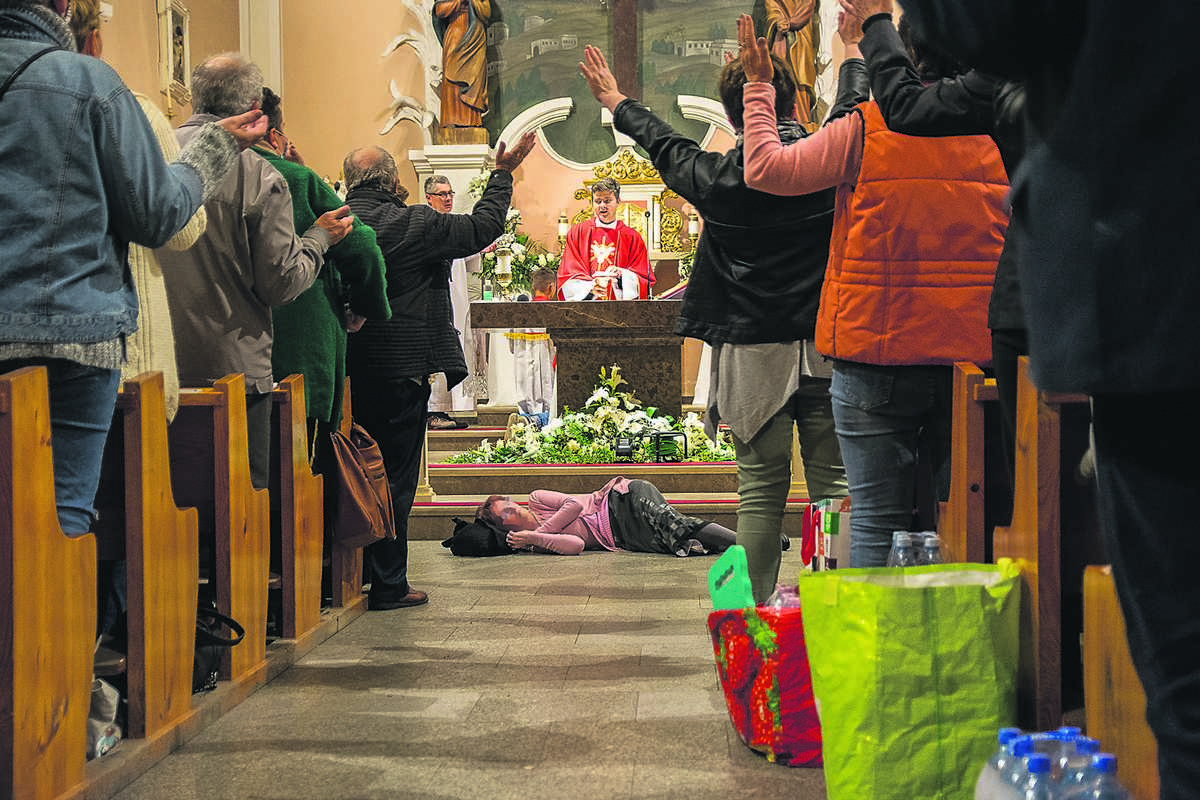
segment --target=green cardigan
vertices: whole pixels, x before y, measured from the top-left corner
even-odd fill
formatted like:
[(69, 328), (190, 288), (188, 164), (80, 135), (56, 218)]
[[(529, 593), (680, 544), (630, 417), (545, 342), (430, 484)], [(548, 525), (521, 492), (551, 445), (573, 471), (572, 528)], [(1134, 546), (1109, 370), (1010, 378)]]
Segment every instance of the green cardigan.
[[(346, 363), (347, 334), (343, 325), (343, 305), (348, 302), (353, 312), (372, 320), (388, 320), (392, 313), (387, 299), (384, 261), (373, 230), (356, 219), (350, 233), (328, 251), (324, 266), (314, 284), (291, 303), (273, 310), (274, 338), (272, 369), (276, 380), (298, 372), (304, 376), (307, 416), (334, 425), (340, 422)], [(294, 225), (297, 232), (307, 231), (321, 214), (346, 205), (335, 192), (310, 168), (286, 160), (271, 151), (256, 146), (255, 150), (279, 171), (287, 182), (292, 198)]]

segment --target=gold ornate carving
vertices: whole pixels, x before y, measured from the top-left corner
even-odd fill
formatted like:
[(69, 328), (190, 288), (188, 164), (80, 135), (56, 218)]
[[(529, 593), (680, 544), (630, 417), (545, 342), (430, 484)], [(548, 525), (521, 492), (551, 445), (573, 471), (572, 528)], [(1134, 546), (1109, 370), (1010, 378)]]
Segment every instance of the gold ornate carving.
[(632, 149), (622, 149), (615, 157), (593, 168), (595, 179), (590, 181), (585, 181), (585, 185), (589, 186), (597, 180), (608, 177), (613, 178), (623, 185), (644, 184), (663, 184), (662, 179), (652, 163), (640, 157)]

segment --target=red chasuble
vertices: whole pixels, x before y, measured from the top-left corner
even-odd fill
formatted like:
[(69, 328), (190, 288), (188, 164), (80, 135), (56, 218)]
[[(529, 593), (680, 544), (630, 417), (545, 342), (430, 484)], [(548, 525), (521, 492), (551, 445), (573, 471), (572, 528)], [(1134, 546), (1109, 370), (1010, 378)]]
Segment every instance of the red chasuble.
[(639, 276), (639, 299), (646, 299), (649, 295), (649, 288), (654, 282), (644, 241), (637, 231), (618, 220), (613, 228), (597, 227), (593, 218), (574, 226), (568, 233), (558, 273), (558, 284), (560, 288), (565, 281), (572, 279), (590, 280), (597, 270), (615, 267), (629, 269)]

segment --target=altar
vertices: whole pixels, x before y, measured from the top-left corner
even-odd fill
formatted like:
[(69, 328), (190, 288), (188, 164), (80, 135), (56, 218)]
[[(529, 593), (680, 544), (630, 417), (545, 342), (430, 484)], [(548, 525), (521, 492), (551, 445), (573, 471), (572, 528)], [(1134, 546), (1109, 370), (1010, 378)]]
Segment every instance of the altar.
[(682, 347), (684, 339), (673, 332), (682, 300), (512, 302), (476, 301), (471, 303), (470, 317), (472, 328), (545, 328), (549, 334), (557, 351), (557, 395), (559, 408), (581, 409), (593, 392), (601, 367), (619, 366), (627, 385), (644, 407), (655, 407), (658, 413), (680, 418), (682, 402)]

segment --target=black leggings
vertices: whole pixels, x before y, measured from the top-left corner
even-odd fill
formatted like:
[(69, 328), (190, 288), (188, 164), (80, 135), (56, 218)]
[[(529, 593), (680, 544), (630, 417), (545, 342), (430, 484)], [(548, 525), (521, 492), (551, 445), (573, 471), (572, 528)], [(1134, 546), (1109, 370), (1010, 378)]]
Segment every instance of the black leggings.
[(608, 496), (610, 524), (614, 535), (614, 543), (622, 549), (637, 552), (663, 553), (673, 555), (687, 555), (690, 551), (688, 539), (697, 539), (709, 552), (721, 552), (736, 542), (736, 533), (720, 525), (701, 519), (680, 514), (652, 483), (642, 480), (633, 480), (625, 493), (613, 491)]

